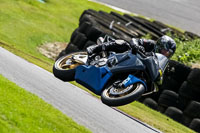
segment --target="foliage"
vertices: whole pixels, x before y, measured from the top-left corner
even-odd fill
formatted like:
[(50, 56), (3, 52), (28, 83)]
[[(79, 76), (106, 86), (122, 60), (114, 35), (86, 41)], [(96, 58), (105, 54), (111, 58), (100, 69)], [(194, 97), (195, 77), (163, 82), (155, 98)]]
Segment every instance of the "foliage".
[(177, 49), (173, 57), (171, 58), (175, 60), (176, 60), (185, 64), (193, 63), (200, 62), (200, 39), (191, 40), (185, 41), (181, 41), (180, 39), (176, 38), (175, 40), (177, 44)]

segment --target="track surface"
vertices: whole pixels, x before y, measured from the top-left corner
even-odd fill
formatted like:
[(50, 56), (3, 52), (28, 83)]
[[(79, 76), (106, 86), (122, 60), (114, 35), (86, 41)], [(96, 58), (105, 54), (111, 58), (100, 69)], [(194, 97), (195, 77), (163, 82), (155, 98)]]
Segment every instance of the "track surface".
[(197, 34), (200, 35), (200, 7), (200, 1), (198, 0), (96, 0), (96, 1), (104, 3), (121, 8), (129, 11), (135, 13), (158, 20), (166, 24), (168, 24)]
[(35, 94), (43, 99), (47, 102), (51, 104), (58, 109), (78, 123), (88, 128), (95, 133), (154, 133), (158, 131), (148, 126), (130, 118), (124, 115), (118, 111), (111, 108), (103, 104), (102, 104), (100, 100), (92, 96), (88, 93), (77, 87), (73, 85), (59, 80), (54, 77), (53, 74), (33, 64), (32, 64), (17, 56), (0, 47), (0, 74), (7, 78), (18, 85)]

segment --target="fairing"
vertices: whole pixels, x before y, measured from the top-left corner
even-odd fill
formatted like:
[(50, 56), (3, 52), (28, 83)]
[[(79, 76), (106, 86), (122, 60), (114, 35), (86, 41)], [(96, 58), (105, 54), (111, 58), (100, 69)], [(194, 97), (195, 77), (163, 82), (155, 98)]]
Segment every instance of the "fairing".
[(75, 78), (76, 82), (77, 82), (86, 87), (93, 92), (98, 95), (100, 95), (105, 85), (112, 75), (112, 74), (108, 68), (106, 67), (99, 67), (91, 66), (81, 65), (76, 68)]

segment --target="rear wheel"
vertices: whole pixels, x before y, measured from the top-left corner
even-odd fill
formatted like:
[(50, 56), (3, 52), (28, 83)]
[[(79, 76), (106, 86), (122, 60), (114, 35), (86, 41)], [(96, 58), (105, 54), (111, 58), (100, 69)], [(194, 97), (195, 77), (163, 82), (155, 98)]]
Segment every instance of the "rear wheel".
[(115, 83), (108, 85), (102, 93), (101, 95), (101, 99), (103, 103), (109, 106), (119, 106), (127, 104), (132, 102), (137, 99), (145, 92), (145, 88), (143, 84), (141, 83), (137, 83), (127, 86), (129, 87), (123, 88), (121, 87), (117, 87), (113, 84), (119, 83), (119, 81), (116, 81)]
[(71, 53), (61, 57), (56, 61), (53, 67), (53, 72), (54, 76), (64, 81), (73, 81), (74, 79), (75, 73), (75, 69), (77, 66), (85, 64), (85, 63), (87, 60), (88, 56), (86, 52), (73, 52), (75, 53)]

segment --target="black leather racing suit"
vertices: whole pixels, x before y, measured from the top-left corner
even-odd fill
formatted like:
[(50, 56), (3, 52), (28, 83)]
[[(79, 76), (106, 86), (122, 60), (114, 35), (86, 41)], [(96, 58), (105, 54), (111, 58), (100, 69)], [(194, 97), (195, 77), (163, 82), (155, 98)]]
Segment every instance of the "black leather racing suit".
[(102, 51), (113, 51), (119, 53), (121, 53), (131, 49), (134, 52), (132, 53), (136, 53), (137, 50), (139, 50), (144, 53), (148, 55), (148, 53), (155, 52), (155, 48), (156, 44), (155, 41), (151, 40), (141, 39), (137, 39), (133, 38), (129, 43), (123, 40), (116, 40), (112, 39), (109, 43), (107, 43), (100, 45), (93, 45), (87, 48), (87, 51), (89, 55), (93, 54), (94, 53), (98, 53)]

